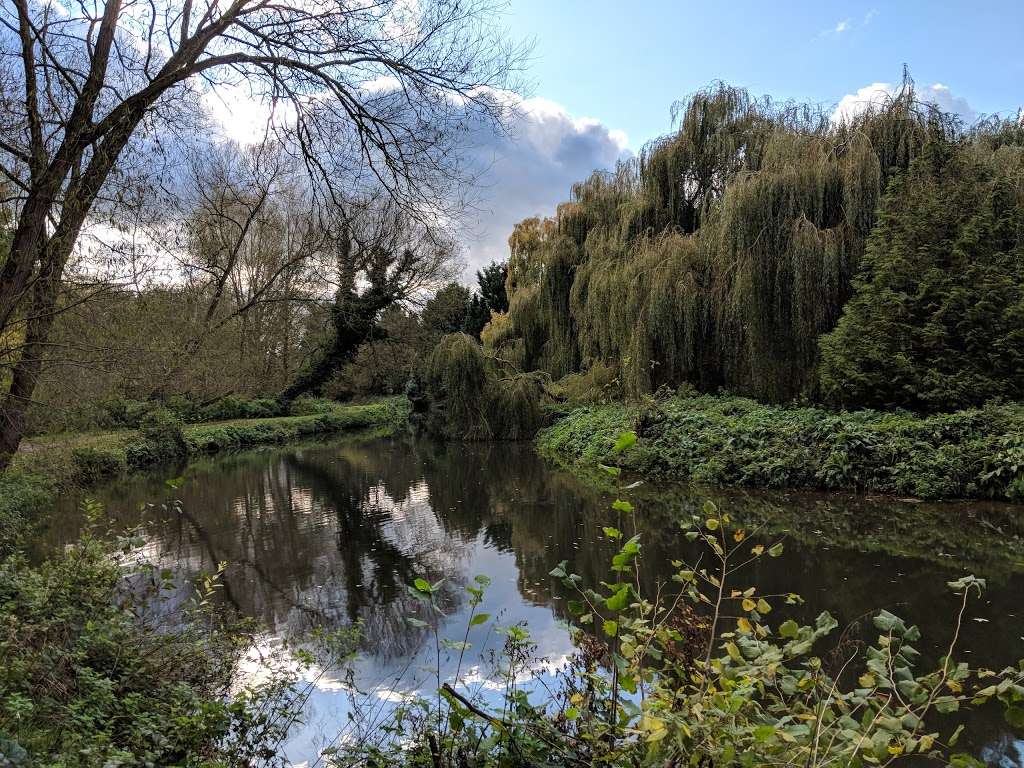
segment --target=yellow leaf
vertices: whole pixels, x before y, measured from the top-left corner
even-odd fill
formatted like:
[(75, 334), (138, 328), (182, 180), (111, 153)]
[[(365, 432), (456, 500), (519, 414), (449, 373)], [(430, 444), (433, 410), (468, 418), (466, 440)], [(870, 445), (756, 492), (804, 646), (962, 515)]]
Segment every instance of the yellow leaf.
[(756, 608), (756, 604), (753, 600), (749, 598), (745, 598), (742, 602), (742, 609), (748, 612), (752, 611)]
[(859, 685), (863, 688), (871, 688), (875, 687), (876, 681), (875, 677), (870, 673), (863, 673), (858, 679)]
[(708, 530), (715, 531), (719, 526), (719, 521), (714, 518), (710, 518), (705, 521), (705, 525)]
[(737, 646), (733, 642), (728, 642), (725, 647), (728, 654), (734, 661), (741, 662), (744, 660)]
[(737, 622), (738, 630), (739, 632), (747, 634), (751, 633), (753, 630), (752, 626), (749, 620), (744, 617), (740, 617)]
[(742, 542), (746, 535), (745, 529), (738, 529), (734, 532), (733, 537), (736, 542)]
[(769, 603), (762, 598), (760, 598), (757, 603), (757, 609), (760, 613), (765, 614), (771, 611), (771, 607)]
[(763, 544), (759, 544), (752, 547), (751, 551), (754, 556), (759, 556), (763, 553), (765, 548)]

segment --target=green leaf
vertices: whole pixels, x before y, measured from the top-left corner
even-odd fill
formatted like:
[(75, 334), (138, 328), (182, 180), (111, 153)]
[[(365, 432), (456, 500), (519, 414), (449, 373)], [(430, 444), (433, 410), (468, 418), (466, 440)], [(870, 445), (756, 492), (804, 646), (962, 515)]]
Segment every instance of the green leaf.
[(412, 617), (407, 617), (406, 620), (411, 626), (418, 628), (426, 628), (430, 625), (428, 623), (419, 619)]
[(774, 558), (782, 555), (783, 551), (783, 544), (780, 542), (772, 546), (767, 550), (769, 556)]
[(572, 721), (578, 719), (579, 715), (579, 710), (575, 707), (570, 707), (566, 709), (564, 714), (566, 719)]
[(1004, 713), (1004, 717), (1007, 723), (1016, 730), (1024, 731), (1024, 707), (1018, 706), (1008, 706)]
[(610, 620), (605, 620), (602, 625), (602, 627), (606, 635), (613, 637), (617, 635), (618, 625), (616, 621)]
[(615, 510), (620, 511), (625, 513), (629, 513), (633, 512), (634, 508), (630, 502), (618, 499), (613, 502), (612, 507)]
[(431, 594), (431, 585), (425, 579), (421, 578), (417, 578), (414, 582), (414, 586), (417, 591), (426, 594)]
[(608, 526), (604, 526), (602, 530), (605, 536), (612, 539), (618, 539), (622, 537), (622, 533), (616, 528)]
[(474, 615), (470, 622), (470, 626), (476, 626), (487, 622), (491, 618), (489, 613), (479, 613)]
[(570, 600), (567, 605), (569, 612), (573, 615), (578, 616), (582, 615), (585, 611), (585, 607), (583, 602), (574, 600)]
[(780, 636), (787, 639), (794, 639), (798, 636), (799, 626), (794, 620), (790, 619), (780, 625), (779, 630)]
[(628, 606), (629, 590), (628, 585), (623, 585), (623, 587), (617, 590), (611, 597), (607, 598), (605, 602), (608, 609), (616, 612), (624, 609)]
[(613, 447), (613, 451), (616, 453), (620, 453), (635, 445), (637, 438), (635, 432), (631, 431), (625, 431), (620, 433)]

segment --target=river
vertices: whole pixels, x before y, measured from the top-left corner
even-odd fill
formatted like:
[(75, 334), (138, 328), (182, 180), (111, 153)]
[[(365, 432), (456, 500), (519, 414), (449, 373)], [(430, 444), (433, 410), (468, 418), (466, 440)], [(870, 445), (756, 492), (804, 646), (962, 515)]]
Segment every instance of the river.
[[(266, 642), (297, 635), (314, 625), (339, 627), (362, 622), (363, 641), (349, 678), (321, 670), (314, 677), (304, 725), (296, 728), (282, 748), (293, 765), (314, 766), (320, 749), (369, 727), (404, 695), (436, 691), (436, 659), (432, 638), (406, 621), (418, 608), (405, 587), (417, 577), (443, 582), (439, 602), (446, 608), (440, 634), (461, 640), (468, 613), (464, 588), (479, 573), (491, 578), (482, 607), (503, 626), (526, 621), (538, 652), (534, 671), (542, 680), (571, 655), (563, 588), (547, 574), (562, 559), (593, 584), (605, 576), (613, 547), (601, 534), (602, 525), (637, 526), (644, 550), (645, 576), (652, 585), (669, 570), (668, 561), (691, 553), (674, 521), (710, 498), (735, 518), (787, 536), (783, 556), (759, 560), (744, 578), (764, 593), (796, 592), (807, 600), (796, 612), (806, 618), (826, 609), (856, 633), (871, 625), (864, 616), (884, 607), (921, 626), (921, 651), (935, 658), (948, 645), (957, 603), (945, 583), (969, 571), (989, 581), (983, 600), (973, 602), (960, 647), (973, 664), (1000, 668), (1024, 656), (1024, 508), (992, 503), (921, 504), (907, 500), (798, 493), (740, 492), (646, 483), (631, 491), (635, 522), (610, 509), (610, 497), (540, 459), (529, 444), (444, 444), (406, 436), (339, 441), (226, 455), (120, 480), (93, 492), (116, 528), (141, 527), (147, 556), (177, 574), (179, 600), (190, 596), (193, 576), (227, 562), (219, 597), (267, 627)], [(1024, 766), (1024, 741), (1016, 740), (995, 709), (968, 714), (968, 733), (961, 745), (993, 765)], [(492, 685), (491, 654), (502, 642), (490, 623), (473, 628), (461, 668), (463, 681), (476, 690)], [(83, 521), (78, 499), (65, 499), (41, 545), (57, 547), (77, 536)], [(455, 674), (457, 653), (441, 658), (442, 678)]]

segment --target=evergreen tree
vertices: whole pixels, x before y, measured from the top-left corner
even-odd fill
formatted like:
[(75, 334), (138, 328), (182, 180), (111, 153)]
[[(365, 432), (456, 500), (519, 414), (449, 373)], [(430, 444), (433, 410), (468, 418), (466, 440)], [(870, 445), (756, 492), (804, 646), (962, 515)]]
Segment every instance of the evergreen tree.
[(994, 397), (1024, 399), (1024, 148), (1009, 146), (992, 151), (976, 146), (935, 145), (913, 164), (908, 172), (889, 185), (850, 300), (836, 329), (821, 340), (821, 383), (824, 396), (837, 405), (901, 406), (926, 410), (948, 410), (978, 404)]
[(508, 311), (508, 299), (505, 286), (507, 275), (507, 262), (493, 262), (476, 273), (478, 286), (469, 303), (463, 331), (479, 340), (481, 332), (486, 324), (491, 321), (491, 313), (502, 313)]
[(421, 318), (424, 327), (439, 336), (447, 334), (460, 332), (465, 323), (471, 300), (470, 290), (461, 284), (453, 282), (440, 289), (424, 306)]

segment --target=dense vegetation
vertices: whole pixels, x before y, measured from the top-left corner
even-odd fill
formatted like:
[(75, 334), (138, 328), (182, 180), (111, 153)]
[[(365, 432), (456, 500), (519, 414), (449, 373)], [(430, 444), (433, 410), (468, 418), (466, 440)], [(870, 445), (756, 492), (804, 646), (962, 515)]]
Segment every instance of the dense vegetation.
[(838, 123), (818, 109), (754, 98), (741, 89), (716, 84), (679, 107), (679, 131), (649, 145), (636, 160), (577, 184), (554, 218), (525, 220), (512, 233), (508, 283), (509, 313), (493, 320), (482, 336), (498, 356), (557, 378), (611, 366), (628, 397), (686, 383), (705, 391), (727, 390), (778, 403), (804, 396), (847, 406), (881, 405), (936, 410), (978, 405), (993, 397), (1021, 398), (1024, 392), (1019, 356), (1024, 329), (1022, 265), (1024, 238), (1024, 130), (1017, 121), (994, 121), (966, 130), (951, 116), (918, 101), (909, 79), (897, 96)]
[[(626, 470), (674, 479), (721, 485), (863, 491), (932, 499), (967, 497), (1024, 500), (1024, 406), (995, 406), (924, 417), (902, 412), (864, 411), (833, 413), (818, 408), (769, 406), (745, 398), (692, 395), (649, 400), (638, 404), (609, 404), (578, 407), (538, 436), (541, 452), (569, 464), (591, 466), (598, 462), (611, 463)], [(618, 455), (612, 451), (616, 434), (631, 428), (642, 438), (639, 447)]]

